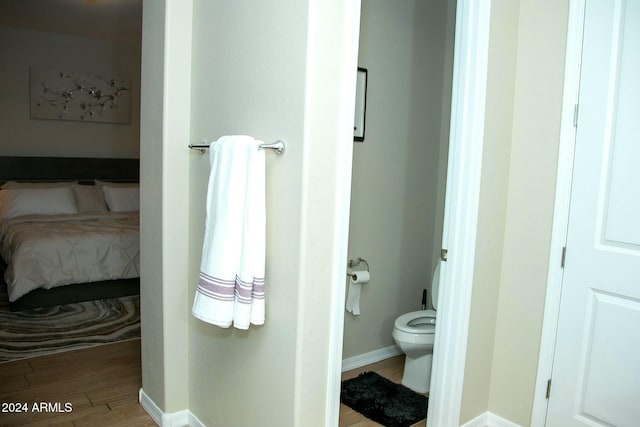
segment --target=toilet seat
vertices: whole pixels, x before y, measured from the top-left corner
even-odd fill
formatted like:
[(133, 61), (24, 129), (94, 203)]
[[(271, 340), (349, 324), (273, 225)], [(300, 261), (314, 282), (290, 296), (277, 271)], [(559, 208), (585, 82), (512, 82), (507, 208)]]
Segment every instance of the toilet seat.
[(432, 310), (421, 310), (407, 313), (400, 316), (395, 320), (394, 325), (395, 329), (404, 332), (414, 334), (435, 334), (436, 311)]

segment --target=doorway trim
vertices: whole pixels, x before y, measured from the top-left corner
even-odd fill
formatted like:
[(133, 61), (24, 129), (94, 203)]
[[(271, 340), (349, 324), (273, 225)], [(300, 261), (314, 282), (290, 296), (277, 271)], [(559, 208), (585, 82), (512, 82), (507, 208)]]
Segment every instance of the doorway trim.
[[(448, 261), (442, 264), (438, 305), (439, 309), (434, 348), (433, 371), (431, 382), (431, 397), (427, 421), (428, 425), (445, 426), (459, 426), (465, 369), (474, 264), (484, 134), (491, 0), (458, 0), (456, 5), (455, 42), (452, 89), (449, 153), (442, 248), (448, 249)], [(330, 377), (336, 374), (335, 370), (340, 366), (343, 333), (335, 327), (336, 333), (331, 336), (330, 346), (333, 350), (329, 356)], [(332, 283), (334, 295), (343, 295), (332, 300), (332, 323), (339, 319), (343, 310), (344, 279), (340, 278)], [(326, 420), (334, 420), (339, 408), (339, 387), (330, 387), (326, 410)], [(341, 178), (342, 186), (350, 186), (350, 177), (345, 175)], [(343, 237), (345, 246), (348, 236), (348, 230)], [(345, 260), (333, 260), (343, 264)], [(348, 208), (345, 213), (348, 223)]]
[(431, 389), (427, 425), (446, 426), (459, 426), (464, 381), (476, 243), (484, 135), (491, 0), (458, 0), (456, 9), (455, 42), (452, 90), (450, 134), (442, 248), (447, 250), (446, 262), (441, 263), (440, 278), (440, 288), (432, 370)]
[(584, 20), (585, 0), (569, 0), (569, 11), (562, 108), (561, 124), (554, 207), (549, 264), (538, 365), (531, 419), (531, 426), (545, 426), (548, 401), (546, 397), (547, 384), (551, 377), (552, 371), (563, 275), (561, 263), (563, 249), (566, 243), (568, 225), (576, 131), (574, 124), (575, 109), (578, 103)]

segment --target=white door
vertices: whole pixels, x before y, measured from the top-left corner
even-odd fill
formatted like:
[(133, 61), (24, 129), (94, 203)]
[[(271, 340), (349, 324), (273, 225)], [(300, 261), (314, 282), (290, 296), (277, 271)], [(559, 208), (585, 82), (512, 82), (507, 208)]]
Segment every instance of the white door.
[(546, 426), (640, 426), (640, 0), (586, 0), (583, 50), (572, 191), (566, 257)]

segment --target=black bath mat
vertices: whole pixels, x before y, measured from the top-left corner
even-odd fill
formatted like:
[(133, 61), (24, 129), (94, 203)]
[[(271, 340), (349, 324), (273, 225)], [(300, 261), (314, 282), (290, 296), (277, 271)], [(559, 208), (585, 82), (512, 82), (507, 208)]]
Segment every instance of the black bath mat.
[(401, 385), (393, 382), (373, 372), (365, 372), (356, 377), (342, 382), (341, 389), (341, 401), (346, 405), (366, 416), (366, 417), (387, 427), (407, 427), (426, 418), (428, 402), (428, 398)]

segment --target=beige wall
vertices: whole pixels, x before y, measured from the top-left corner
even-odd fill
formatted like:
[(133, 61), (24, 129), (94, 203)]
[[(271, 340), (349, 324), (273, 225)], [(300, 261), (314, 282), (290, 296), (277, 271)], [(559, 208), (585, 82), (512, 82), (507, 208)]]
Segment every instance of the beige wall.
[[(140, 41), (122, 43), (0, 26), (0, 107), (0, 128), (4, 130), (0, 147), (0, 155), (106, 157), (139, 158), (140, 92)], [(131, 107), (131, 122), (127, 124), (118, 124), (55, 120), (31, 119), (29, 111), (29, 66), (35, 66), (48, 69), (60, 69), (69, 71), (111, 73), (129, 78), (132, 86)]]
[(187, 284), (189, 208), (187, 195), (189, 184), (189, 152), (188, 148), (190, 111), (190, 68), (183, 65), (190, 63), (191, 41), (191, 3), (184, 0), (180, 2), (150, 0), (143, 3), (143, 47), (142, 66), (144, 77), (142, 91), (141, 146), (141, 215), (141, 279), (142, 375), (144, 392), (164, 411), (169, 413), (186, 409), (188, 405), (187, 345), (188, 341), (188, 306), (189, 288)]
[[(276, 425), (275, 420), (284, 426), (293, 424), (298, 305), (302, 283), (297, 282), (301, 260), (301, 211), (303, 175), (305, 88), (305, 45), (307, 37), (307, 2), (282, 1), (278, 13), (273, 13), (273, 5), (258, 2), (195, 1), (194, 6), (192, 141), (210, 141), (227, 134), (248, 134), (269, 142), (282, 138), (287, 144), (286, 155), (279, 157), (267, 152), (267, 236), (266, 325), (248, 330), (222, 329), (190, 317), (189, 357), (190, 409), (207, 425)], [(209, 170), (208, 156), (191, 153), (191, 192), (192, 207), (189, 288), (191, 294), (195, 293), (204, 229), (206, 183)]]
[(371, 269), (371, 281), (363, 288), (360, 306), (361, 316), (345, 315), (344, 357), (348, 358), (393, 345), (391, 334), (394, 319), (400, 314), (420, 308), (422, 289), (430, 289), (433, 266), (435, 262), (434, 247), (440, 244), (443, 223), (436, 223), (436, 217), (441, 216), (444, 200), (437, 195), (443, 193), (444, 182), (439, 180), (439, 173), (446, 158), (450, 104), (443, 105), (443, 96), (450, 92), (451, 69), (445, 70), (453, 53), (447, 44), (448, 28), (448, 0), (398, 2), (386, 0), (363, 0), (362, 7), (359, 57), (358, 65), (368, 69), (366, 140), (362, 143), (354, 143), (350, 230), (349, 235), (349, 258), (362, 257), (368, 261)]
[(480, 199), (472, 297), (461, 418), (461, 424), (487, 411), (491, 384), (491, 371), (494, 351), (493, 344), (496, 327), (498, 300), (503, 251), (502, 242), (504, 238), (512, 126), (518, 22), (518, 3), (510, 0), (492, 0), (486, 116)]
[[(344, 301), (343, 288), (330, 286), (344, 277), (344, 264), (333, 262), (347, 257), (340, 245), (344, 224), (339, 223), (348, 194), (340, 193), (340, 175), (351, 166), (350, 115), (340, 94), (352, 88), (339, 73), (342, 64), (350, 67), (348, 48), (343, 42), (354, 28), (343, 2), (278, 0), (276, 15), (271, 4), (197, 0), (194, 5), (193, 74), (191, 142), (239, 131), (269, 140), (285, 138), (289, 151), (281, 159), (268, 154), (268, 298), (267, 325), (246, 332), (216, 329), (189, 317), (202, 242), (203, 206), (202, 194), (207, 173), (206, 159), (183, 148), (185, 101), (179, 82), (164, 88), (165, 72), (186, 79), (186, 71), (165, 69), (165, 62), (180, 66), (181, 26), (189, 17), (172, 14), (167, 47), (163, 42), (164, 6), (155, 1), (145, 1), (145, 16), (152, 25), (145, 31), (146, 97), (144, 114), (142, 178), (149, 191), (142, 199), (143, 244), (147, 248), (143, 260), (143, 388), (166, 412), (189, 408), (208, 425), (302, 425), (306, 416), (325, 425), (328, 389), (335, 391), (336, 380), (331, 375), (329, 338), (343, 319), (332, 314), (332, 301)], [(472, 307), (471, 332), (461, 419), (462, 423), (488, 410), (521, 425), (529, 424), (544, 300), (558, 139), (567, 2), (522, 0), (516, 6), (504, 0), (495, 0), (492, 22), (490, 78), (480, 224), (486, 226), (480, 234)], [(251, 411), (238, 411), (237, 398), (249, 403)], [(187, 228), (169, 229), (187, 216)], [(168, 270), (179, 256), (178, 272)], [(255, 34), (269, 34), (263, 40)]]
[(489, 406), (495, 412), (523, 425), (528, 425), (531, 413), (539, 349), (549, 256), (559, 137), (568, 10), (568, 1), (538, 1), (530, 0), (521, 2), (520, 11), (518, 52), (514, 106), (513, 130), (504, 252)]
[[(345, 225), (340, 225), (349, 195), (335, 191), (340, 180), (348, 176), (351, 159), (352, 112), (345, 110), (345, 105), (353, 105), (355, 74), (349, 74), (350, 85), (345, 86), (341, 69), (345, 62), (355, 71), (355, 57), (344, 52), (355, 51), (355, 45), (344, 44), (345, 34), (355, 35), (353, 24), (345, 14), (351, 8), (340, 1), (326, 2), (283, 0), (275, 2), (201, 1), (194, 2), (193, 40), (192, 141), (213, 140), (225, 134), (248, 134), (269, 142), (279, 139), (287, 141), (286, 153), (281, 157), (267, 152), (267, 308), (265, 325), (245, 331), (219, 328), (190, 317), (189, 350), (189, 407), (206, 425), (258, 425), (273, 426), (304, 425), (309, 418), (324, 426), (328, 404), (326, 390), (337, 387), (337, 367), (329, 367), (331, 349), (329, 338), (339, 322), (331, 321), (331, 305), (336, 296), (331, 283), (345, 275), (345, 265), (335, 265), (334, 259), (346, 256)], [(190, 294), (194, 293), (202, 245), (205, 185), (209, 168), (208, 161), (197, 153), (191, 153)], [(344, 102), (344, 93), (350, 94), (350, 102)]]
[[(260, 1), (247, 2), (155, 0), (144, 2), (143, 93), (142, 177), (148, 191), (142, 199), (143, 265), (143, 390), (166, 413), (189, 408), (206, 425), (304, 425), (307, 419), (330, 424), (337, 414), (331, 413), (339, 391), (339, 366), (330, 364), (342, 352), (328, 338), (341, 333), (342, 320), (331, 315), (344, 292), (345, 265), (336, 259), (345, 260), (355, 74), (341, 70), (354, 70), (359, 2), (281, 0), (267, 4)], [(204, 197), (208, 171), (208, 158), (186, 148), (189, 141), (211, 140), (230, 133), (247, 133), (270, 142), (281, 137), (288, 145), (284, 157), (267, 154), (267, 324), (245, 331), (217, 328), (193, 318), (190, 313), (199, 266), (204, 226)]]
[(480, 218), (467, 364), (461, 422), (462, 424), (487, 410), (525, 427), (530, 423), (546, 286), (560, 124), (560, 116), (568, 10), (568, 0), (521, 0), (518, 5), (506, 0), (493, 0), (485, 156), (483, 160), (483, 173)]
[(162, 190), (163, 159), (162, 150), (163, 103), (164, 29), (164, 2), (155, 2), (145, 1), (143, 9), (142, 61), (142, 73), (146, 76), (141, 85), (141, 99), (143, 107), (141, 111), (140, 158), (140, 180), (143, 191), (140, 196), (141, 268), (141, 290), (142, 376), (143, 388), (152, 400), (162, 408), (165, 408), (164, 387), (164, 359), (162, 269), (162, 251), (163, 235), (153, 231), (161, 229), (163, 217), (161, 208), (163, 197)]

